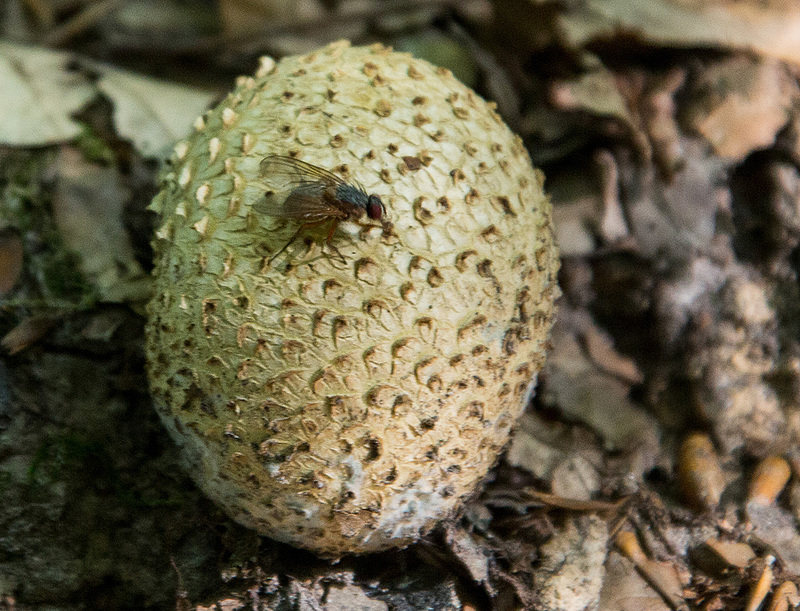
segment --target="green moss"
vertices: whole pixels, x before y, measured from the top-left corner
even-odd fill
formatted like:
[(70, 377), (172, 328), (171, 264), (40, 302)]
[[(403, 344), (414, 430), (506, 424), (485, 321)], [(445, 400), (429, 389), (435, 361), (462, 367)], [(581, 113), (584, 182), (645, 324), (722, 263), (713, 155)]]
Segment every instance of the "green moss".
[(78, 147), (86, 160), (107, 165), (113, 164), (115, 160), (115, 156), (113, 151), (106, 141), (99, 135), (92, 125), (83, 123), (81, 127), (81, 131), (75, 141), (76, 146)]

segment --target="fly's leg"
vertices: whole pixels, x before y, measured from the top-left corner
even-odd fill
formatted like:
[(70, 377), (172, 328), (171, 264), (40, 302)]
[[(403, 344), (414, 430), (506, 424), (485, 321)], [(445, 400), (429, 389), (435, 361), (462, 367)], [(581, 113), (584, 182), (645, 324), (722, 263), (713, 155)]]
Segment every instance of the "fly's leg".
[(293, 242), (306, 227), (306, 225), (301, 225), (299, 229), (295, 233), (286, 244), (273, 255), (268, 261), (268, 265), (271, 265), (272, 261), (276, 258), (287, 249), (289, 245)]
[(331, 224), (328, 233), (326, 241), (327, 245), (334, 250), (337, 255), (342, 261), (345, 265), (347, 262), (346, 260), (340, 251), (332, 243), (332, 238), (336, 228), (337, 228), (339, 222), (336, 218)]
[[(289, 247), (304, 230), (321, 225), (327, 222), (330, 222), (328, 218), (323, 220), (315, 222), (302, 224), (285, 245), (281, 249), (271, 256), (267, 263), (268, 265)], [(338, 224), (338, 220), (334, 219), (331, 225), (326, 241), (337, 253), (342, 259), (346, 262), (337, 249), (330, 243), (334, 232)]]
[(326, 240), (326, 243), (330, 245), (333, 235), (335, 230), (338, 225), (338, 221), (334, 220), (331, 224), (328, 233)]

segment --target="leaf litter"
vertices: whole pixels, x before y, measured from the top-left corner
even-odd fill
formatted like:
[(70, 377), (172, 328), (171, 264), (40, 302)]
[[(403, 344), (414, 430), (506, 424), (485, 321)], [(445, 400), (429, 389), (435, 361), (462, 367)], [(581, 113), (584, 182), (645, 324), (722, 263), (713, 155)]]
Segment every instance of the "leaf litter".
[[(797, 317), (800, 229), (800, 155), (795, 6), (771, 1), (745, 12), (737, 2), (689, 3), (659, 0), (643, 8), (632, 2), (550, 4), (517, 0), (486, 10), (416, 11), (410, 21), (381, 17), (384, 39), (427, 40), (426, 27), (457, 34), (434, 38), (448, 49), (456, 42), (462, 52), (451, 54), (488, 89), (504, 96), (501, 110), (513, 119), (553, 192), (563, 256), (561, 315), (537, 396), (521, 421), (504, 460), (461, 517), (416, 547), (334, 566), (245, 533), (195, 497), (180, 515), (129, 513), (143, 533), (156, 519), (170, 524), (170, 546), (131, 537), (141, 556), (132, 562), (149, 591), (130, 586), (116, 596), (179, 608), (274, 609), (292, 605), (310, 609), (684, 609), (785, 609), (797, 604), (800, 416), (800, 324)], [(4, 195), (4, 227), (10, 227), (2, 315), (7, 346), (20, 366), (0, 382), (26, 398), (25, 380), (57, 382), (33, 410), (14, 407), (16, 434), (34, 439), (48, 410), (55, 431), (64, 406), (84, 414), (68, 391), (63, 371), (79, 367), (87, 341), (104, 355), (111, 412), (123, 428), (132, 418), (158, 435), (145, 395), (135, 308), (147, 292), (145, 268), (128, 221), (146, 206), (128, 171), (132, 159), (156, 157), (187, 129), (215, 94), (154, 80), (94, 60), (2, 43), (0, 66), (24, 66), (9, 79), (20, 96), (0, 96), (0, 117), (16, 108), (19, 114), (0, 128), (0, 142), (18, 146), (60, 145), (56, 161), (41, 171), (55, 229), (92, 293), (79, 315), (32, 306), (41, 254), (36, 237), (49, 235), (6, 213), (13, 198)], [(368, 15), (381, 13), (369, 2), (340, 11), (311, 2), (293, 29), (262, 17), (269, 3), (240, 6), (233, 0), (225, 4), (228, 28), (256, 13), (265, 28), (275, 27), (275, 49), (318, 44), (314, 23), (324, 20), (357, 36), (372, 29)], [(219, 64), (250, 72), (242, 59), (270, 49), (256, 38), (231, 37), (192, 47), (158, 39), (168, 61), (207, 60), (207, 49), (228, 46)], [(107, 432), (109, 453), (158, 483), (175, 472), (164, 440), (150, 442), (167, 453), (154, 462), (126, 439)], [(108, 119), (116, 138), (106, 139), (103, 155), (87, 161), (73, 145), (100, 93), (111, 103)], [(31, 567), (12, 562), (1, 567), (13, 587), (0, 593), (6, 606), (32, 593), (21, 586)], [(98, 593), (65, 568), (63, 586), (50, 603)], [(122, 575), (119, 555), (96, 551), (105, 561), (101, 582)], [(41, 87), (55, 87), (62, 99), (37, 100)], [(32, 351), (44, 329), (59, 337)], [(78, 33), (70, 38), (81, 53), (91, 50)], [(10, 500), (23, 486), (11, 475), (9, 491)], [(59, 532), (47, 544), (69, 548)], [(492, 16), (505, 27), (481, 29)], [(12, 463), (0, 461), (1, 473), (13, 473)], [(44, 548), (32, 540), (29, 559)], [(16, 448), (9, 455), (24, 461), (25, 452)]]

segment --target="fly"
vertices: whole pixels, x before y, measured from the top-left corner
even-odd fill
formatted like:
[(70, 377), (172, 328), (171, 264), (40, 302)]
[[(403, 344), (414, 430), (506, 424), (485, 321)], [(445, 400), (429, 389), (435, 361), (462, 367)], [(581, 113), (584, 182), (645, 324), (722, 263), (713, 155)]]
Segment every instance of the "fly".
[(279, 255), (306, 229), (330, 223), (326, 243), (330, 244), (334, 232), (340, 221), (359, 220), (365, 215), (372, 220), (379, 221), (385, 225), (385, 208), (379, 195), (368, 194), (362, 186), (349, 183), (329, 171), (315, 165), (286, 156), (270, 155), (260, 163), (260, 177), (270, 182), (287, 184), (291, 189), (285, 199), (274, 201), (269, 198), (256, 206), (258, 211), (270, 216), (299, 222), (300, 226), (297, 231), (285, 245), (269, 259), (269, 264)]

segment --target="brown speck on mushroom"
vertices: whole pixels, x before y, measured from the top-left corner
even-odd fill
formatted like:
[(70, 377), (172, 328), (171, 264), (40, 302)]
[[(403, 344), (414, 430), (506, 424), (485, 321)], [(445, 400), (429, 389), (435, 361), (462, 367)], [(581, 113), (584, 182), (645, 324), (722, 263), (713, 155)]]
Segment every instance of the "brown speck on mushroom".
[(403, 160), (407, 169), (412, 171), (419, 170), (422, 166), (422, 162), (418, 157), (412, 156), (403, 156)]
[(392, 105), (388, 100), (382, 99), (377, 102), (374, 110), (375, 114), (381, 117), (388, 117), (392, 112)]
[(454, 184), (458, 184), (461, 182), (466, 180), (466, 176), (462, 169), (455, 169), (450, 171), (450, 176)]
[(416, 80), (421, 80), (424, 78), (424, 74), (416, 66), (410, 65), (408, 69), (407, 73), (410, 78)]
[(430, 123), (431, 119), (420, 113), (416, 113), (413, 120), (416, 127), (421, 127), (426, 124)]

